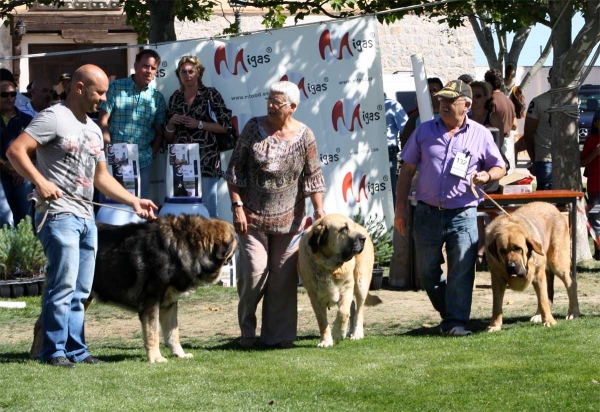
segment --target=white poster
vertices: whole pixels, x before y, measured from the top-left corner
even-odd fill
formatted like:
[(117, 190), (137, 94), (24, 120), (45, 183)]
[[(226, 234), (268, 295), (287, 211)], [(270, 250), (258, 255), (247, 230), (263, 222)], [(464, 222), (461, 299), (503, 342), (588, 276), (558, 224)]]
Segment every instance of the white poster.
[(136, 144), (117, 143), (119, 144), (107, 144), (107, 166), (110, 174), (126, 189), (135, 196), (140, 196), (140, 182), (139, 163), (138, 148)]
[[(392, 224), (393, 216), (389, 163), (387, 149), (385, 117), (377, 20), (371, 17), (296, 27), (225, 39), (183, 41), (157, 47), (163, 61), (155, 82), (167, 101), (179, 86), (175, 73), (177, 62), (181, 56), (191, 54), (199, 58), (206, 69), (202, 80), (205, 85), (214, 87), (220, 92), (233, 115), (234, 126), (240, 133), (250, 117), (266, 115), (266, 98), (271, 83), (281, 80), (288, 80), (297, 84), (301, 92), (301, 101), (293, 117), (309, 126), (315, 134), (327, 189), (324, 199), (324, 208), (329, 213), (336, 212), (351, 216), (360, 212), (367, 217), (376, 214), (386, 217), (389, 228)], [(224, 219), (231, 219), (230, 204), (225, 183), (221, 181), (219, 192), (219, 216)], [(158, 172), (151, 181), (158, 186), (164, 184), (164, 159), (154, 169)], [(309, 216), (312, 215), (312, 206), (307, 198)], [(224, 171), (227, 164), (227, 153), (224, 157)]]
[(169, 154), (166, 169), (166, 187), (167, 196), (172, 197), (201, 197), (200, 174), (200, 164), (199, 145), (197, 144), (168, 144), (167, 149)]

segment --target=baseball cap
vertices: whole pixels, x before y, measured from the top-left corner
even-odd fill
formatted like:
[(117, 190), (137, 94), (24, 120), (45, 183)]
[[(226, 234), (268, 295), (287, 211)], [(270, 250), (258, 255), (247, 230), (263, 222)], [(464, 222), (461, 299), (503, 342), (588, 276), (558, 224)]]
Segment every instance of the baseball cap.
[(72, 78), (72, 74), (70, 73), (62, 73), (60, 77), (60, 81), (69, 80), (73, 79)]
[(462, 80), (453, 80), (446, 84), (446, 85), (442, 90), (434, 95), (453, 99), (462, 96), (472, 99), (472, 92), (470, 86)]

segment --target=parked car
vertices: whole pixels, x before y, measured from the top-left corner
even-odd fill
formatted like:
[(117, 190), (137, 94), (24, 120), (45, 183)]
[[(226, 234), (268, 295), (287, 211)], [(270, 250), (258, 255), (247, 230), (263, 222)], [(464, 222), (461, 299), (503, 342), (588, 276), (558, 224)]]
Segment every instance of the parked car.
[(591, 128), (593, 116), (595, 111), (598, 110), (600, 101), (600, 85), (587, 84), (582, 86), (579, 90), (580, 110), (580, 115), (578, 123), (579, 135), (579, 145), (581, 150)]

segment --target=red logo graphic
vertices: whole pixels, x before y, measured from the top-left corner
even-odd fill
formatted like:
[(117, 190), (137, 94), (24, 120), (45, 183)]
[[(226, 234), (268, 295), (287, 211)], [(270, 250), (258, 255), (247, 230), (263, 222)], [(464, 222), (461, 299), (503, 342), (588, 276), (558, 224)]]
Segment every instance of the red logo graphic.
[(325, 53), (325, 49), (329, 48), (330, 53), (338, 60), (343, 60), (343, 53), (344, 47), (348, 52), (353, 58), (353, 54), (349, 44), (349, 33), (346, 33), (342, 38), (339, 49), (338, 56), (335, 56), (333, 48), (331, 41), (331, 35), (329, 30), (325, 30), (321, 35), (319, 41), (319, 51), (322, 59), (325, 60), (326, 58)]
[(353, 180), (352, 172), (348, 172), (345, 176), (343, 180), (342, 187), (342, 193), (344, 202), (348, 203), (347, 196), (349, 190), (354, 199), (359, 203), (361, 200), (361, 191), (365, 199), (368, 199), (368, 196), (366, 188), (366, 175), (363, 175), (358, 186), (357, 196), (354, 195)]
[(238, 73), (238, 65), (242, 64), (241, 65), (242, 69), (247, 73), (248, 71), (245, 65), (244, 58), (244, 50), (243, 48), (238, 51), (235, 58), (234, 63), (232, 68), (230, 68), (227, 60), (226, 49), (224, 45), (220, 45), (215, 52), (214, 61), (215, 69), (218, 75), (222, 74), (221, 73), (221, 64), (224, 63), (226, 68), (232, 75), (236, 76)]
[[(297, 84), (298, 87), (300, 91), (304, 94), (305, 98), (309, 98), (305, 88), (305, 79), (306, 78), (302, 77)], [(280, 81), (291, 81), (286, 74), (281, 77)]]
[(335, 103), (332, 110), (332, 123), (335, 131), (338, 132), (338, 120), (341, 119), (343, 124), (349, 132), (354, 132), (354, 124), (357, 120), (358, 125), (361, 129), (363, 128), (360, 117), (360, 103), (354, 109), (349, 126), (348, 125), (345, 120), (343, 102), (340, 100)]

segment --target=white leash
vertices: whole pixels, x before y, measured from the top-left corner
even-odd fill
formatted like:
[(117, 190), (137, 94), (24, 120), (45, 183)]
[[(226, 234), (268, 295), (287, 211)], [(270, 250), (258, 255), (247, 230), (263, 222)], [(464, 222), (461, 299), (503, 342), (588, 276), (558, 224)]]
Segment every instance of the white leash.
[(476, 186), (475, 185), (473, 181), (475, 174), (471, 177), (471, 181), (470, 183), (471, 189), (476, 198), (480, 198), (476, 190), (477, 189), (482, 192), (485, 197), (486, 197), (501, 210), (506, 214), (509, 215), (509, 213), (493, 199), (481, 188)]
[[(42, 219), (40, 223), (36, 228), (36, 233), (39, 233), (45, 222), (49, 211), (49, 201), (42, 199), (38, 192), (34, 189), (33, 192), (28, 195), (27, 199), (34, 202), (36, 211), (45, 208), (45, 211)], [(61, 197), (72, 200), (113, 209), (126, 212), (135, 214), (137, 215), (138, 213), (132, 210), (126, 209), (119, 207), (103, 204), (66, 195), (63, 194)]]

